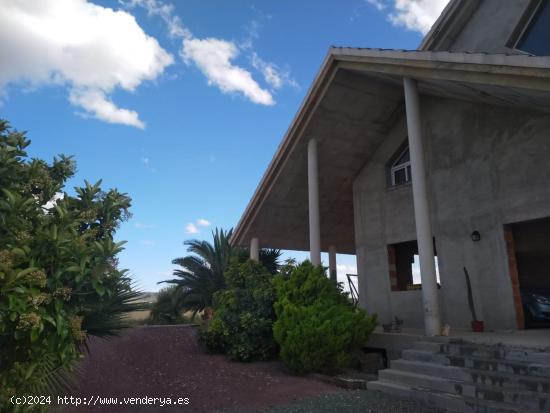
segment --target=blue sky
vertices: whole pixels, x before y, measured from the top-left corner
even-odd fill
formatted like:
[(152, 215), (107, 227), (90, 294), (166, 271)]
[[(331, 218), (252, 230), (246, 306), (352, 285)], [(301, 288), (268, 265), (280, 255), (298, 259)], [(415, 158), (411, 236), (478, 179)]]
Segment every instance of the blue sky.
[[(231, 228), (237, 222), (331, 45), (340, 46), (414, 49), (444, 5), (445, 0), (395, 0), (289, 1), (183, 1), (131, 0), (125, 1), (45, 0), (39, 5), (31, 0), (11, 0), (0, 12), (0, 117), (8, 119), (16, 129), (29, 131), (31, 156), (50, 159), (59, 152), (75, 156), (79, 169), (67, 188), (103, 178), (103, 187), (115, 187), (133, 197), (132, 219), (121, 227), (116, 238), (129, 241), (121, 257), (121, 265), (130, 270), (142, 288), (150, 291), (159, 289), (157, 282), (170, 277), (172, 259), (185, 254), (184, 240), (195, 238), (209, 238), (212, 227)], [(341, 273), (354, 272), (354, 257), (340, 257)]]

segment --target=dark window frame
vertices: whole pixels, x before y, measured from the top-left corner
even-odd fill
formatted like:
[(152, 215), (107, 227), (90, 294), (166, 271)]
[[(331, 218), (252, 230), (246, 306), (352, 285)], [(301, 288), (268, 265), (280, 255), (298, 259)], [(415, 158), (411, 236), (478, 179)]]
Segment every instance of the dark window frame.
[(514, 30), (506, 43), (506, 47), (510, 48), (525, 54), (534, 54), (531, 52), (522, 50), (520, 45), (531, 28), (534, 21), (542, 7), (546, 6), (550, 7), (549, 0), (531, 0), (531, 1), (526, 8)]

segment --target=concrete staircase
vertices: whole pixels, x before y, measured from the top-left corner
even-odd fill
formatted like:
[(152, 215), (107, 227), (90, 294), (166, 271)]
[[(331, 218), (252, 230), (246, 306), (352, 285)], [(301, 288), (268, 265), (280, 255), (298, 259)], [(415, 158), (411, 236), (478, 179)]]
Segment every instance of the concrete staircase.
[(378, 381), (368, 382), (368, 389), (381, 391), (390, 394), (419, 400), (435, 407), (454, 412), (499, 413), (519, 413), (550, 412), (550, 353), (537, 351), (469, 343), (458, 341), (450, 341), (445, 343), (435, 342), (416, 342), (411, 349), (402, 351), (402, 358), (391, 362), (391, 368), (379, 371)]

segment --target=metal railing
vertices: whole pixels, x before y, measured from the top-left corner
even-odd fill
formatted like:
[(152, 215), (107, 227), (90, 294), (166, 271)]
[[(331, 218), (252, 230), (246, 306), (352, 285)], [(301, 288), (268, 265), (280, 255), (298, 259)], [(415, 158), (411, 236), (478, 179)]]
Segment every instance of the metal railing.
[(358, 277), (358, 275), (356, 274), (346, 274), (347, 279), (348, 281), (348, 285), (350, 292), (351, 299), (354, 306), (355, 307), (357, 307), (359, 301), (359, 297), (358, 290), (356, 286), (351, 277)]

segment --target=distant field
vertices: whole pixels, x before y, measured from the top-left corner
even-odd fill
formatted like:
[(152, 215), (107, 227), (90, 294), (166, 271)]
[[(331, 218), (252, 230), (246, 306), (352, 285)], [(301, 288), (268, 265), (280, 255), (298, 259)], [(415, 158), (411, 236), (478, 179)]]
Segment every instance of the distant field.
[[(127, 317), (132, 320), (138, 322), (144, 321), (149, 318), (150, 310), (142, 310), (140, 311), (136, 311), (128, 313)], [(139, 301), (141, 302), (145, 302), (149, 304), (153, 304), (157, 299), (157, 293), (153, 292), (147, 292), (142, 295)]]

